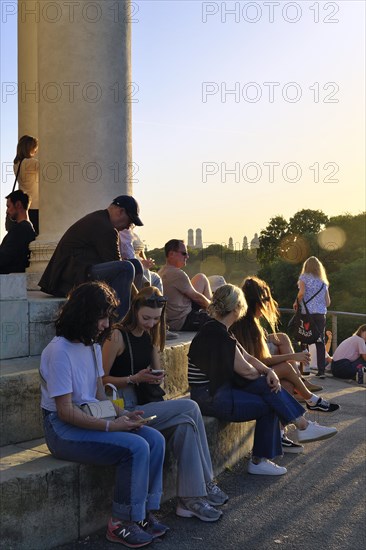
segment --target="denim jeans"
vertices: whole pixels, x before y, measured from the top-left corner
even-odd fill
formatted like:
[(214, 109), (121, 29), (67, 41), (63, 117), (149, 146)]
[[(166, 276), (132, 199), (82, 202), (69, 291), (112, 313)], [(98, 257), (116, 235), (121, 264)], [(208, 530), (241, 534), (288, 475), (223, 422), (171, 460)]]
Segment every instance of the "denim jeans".
[(139, 260), (129, 260), (125, 261), (115, 261), (102, 263), (91, 266), (89, 273), (91, 279), (104, 281), (110, 285), (116, 292), (120, 301), (120, 304), (118, 308), (118, 314), (120, 319), (124, 317), (130, 306), (131, 290), (131, 286), (136, 277), (142, 279), (142, 266)]
[(270, 459), (282, 454), (279, 419), (283, 425), (287, 425), (304, 414), (304, 409), (286, 390), (282, 389), (277, 393), (271, 391), (264, 376), (262, 376), (256, 380), (250, 382), (243, 388), (233, 387), (227, 384), (218, 389), (213, 398), (209, 394), (208, 385), (203, 386), (191, 386), (191, 398), (197, 402), (203, 415), (213, 416), (226, 421), (239, 422), (256, 420), (256, 424), (254, 437), (253, 456)]
[(105, 432), (84, 429), (62, 422), (54, 411), (44, 417), (44, 427), (46, 442), (49, 449), (56, 458), (87, 464), (116, 466), (116, 477), (111, 516), (125, 520), (138, 521), (145, 519), (147, 511), (159, 509), (162, 490), (162, 472), (165, 449), (164, 437), (156, 430), (145, 426), (134, 432)]

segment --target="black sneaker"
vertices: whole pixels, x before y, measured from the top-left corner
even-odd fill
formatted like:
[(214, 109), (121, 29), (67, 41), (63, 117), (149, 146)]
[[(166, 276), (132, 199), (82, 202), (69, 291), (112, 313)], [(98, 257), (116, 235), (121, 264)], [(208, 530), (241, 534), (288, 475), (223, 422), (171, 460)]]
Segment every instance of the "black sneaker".
[(140, 548), (148, 545), (154, 540), (152, 535), (146, 532), (137, 525), (137, 523), (126, 521), (118, 521), (114, 522), (111, 517), (108, 526), (106, 536), (107, 540), (124, 545), (130, 548)]
[(326, 378), (324, 373), (316, 373), (315, 376), (321, 379), (325, 379)]
[(334, 412), (340, 409), (340, 406), (337, 404), (330, 403), (325, 400), (321, 398), (319, 398), (317, 402), (314, 404), (310, 404), (306, 401), (306, 406), (308, 410), (313, 411), (319, 411), (327, 413), (332, 412)]
[(288, 453), (295, 454), (302, 453), (304, 449), (305, 448), (301, 445), (296, 443), (284, 435), (282, 435), (281, 440), (282, 448), (283, 452)]
[(150, 534), (153, 538), (157, 538), (162, 536), (166, 534), (169, 529), (169, 527), (159, 522), (157, 518), (149, 511), (148, 517), (144, 520), (137, 523), (139, 527), (140, 527), (146, 532)]

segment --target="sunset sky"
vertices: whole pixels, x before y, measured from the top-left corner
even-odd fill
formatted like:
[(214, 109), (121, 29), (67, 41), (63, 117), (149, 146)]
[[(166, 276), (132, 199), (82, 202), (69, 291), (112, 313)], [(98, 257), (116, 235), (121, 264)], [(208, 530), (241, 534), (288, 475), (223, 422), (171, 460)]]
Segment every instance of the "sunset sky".
[[(228, 241), (229, 237), (241, 244), (244, 234), (250, 239), (266, 226), (271, 217), (281, 214), (288, 218), (302, 208), (321, 209), (330, 216), (346, 212), (356, 214), (365, 209), (365, 112), (364, 33), (365, 3), (360, 1), (316, 2), (218, 2), (145, 0), (133, 3), (133, 80), (138, 89), (133, 106), (133, 153), (137, 171), (134, 193), (141, 206), (141, 216), (145, 224), (139, 233), (150, 248), (161, 247), (170, 237), (186, 238), (188, 228), (202, 228), (204, 244)], [(16, 97), (1, 106), (2, 122), (1, 165), (13, 159), (17, 140)], [(3, 82), (16, 80), (16, 19), (2, 23), (1, 77)], [(2, 196), (9, 192), (10, 180), (5, 182), (2, 175)]]

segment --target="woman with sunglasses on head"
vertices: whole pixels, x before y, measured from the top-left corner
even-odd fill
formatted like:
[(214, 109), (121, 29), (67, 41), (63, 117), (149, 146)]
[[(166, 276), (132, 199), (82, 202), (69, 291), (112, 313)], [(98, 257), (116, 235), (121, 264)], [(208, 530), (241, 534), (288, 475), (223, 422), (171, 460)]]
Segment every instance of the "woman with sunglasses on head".
[(164, 439), (158, 431), (143, 425), (142, 410), (126, 411), (115, 406), (116, 418), (99, 418), (87, 415), (80, 407), (83, 403), (106, 400), (102, 379), (103, 371), (100, 345), (110, 332), (110, 325), (119, 303), (113, 290), (105, 282), (87, 282), (71, 291), (56, 321), (56, 335), (42, 353), (40, 367), (42, 395), (41, 405), (43, 411), (46, 442), (51, 452), (56, 458), (88, 464), (116, 466), (116, 479), (112, 511), (106, 536), (109, 541), (119, 543), (131, 548), (140, 548), (152, 542), (157, 533), (163, 534), (169, 529), (157, 521), (150, 511), (159, 509), (162, 490), (162, 473), (165, 445)]
[(160, 369), (159, 351), (163, 351), (165, 340), (165, 314), (166, 300), (156, 287), (146, 287), (134, 297), (129, 311), (122, 321), (115, 325), (111, 336), (103, 346), (104, 383), (111, 383), (117, 387), (119, 395), (123, 396), (126, 409), (133, 411), (143, 403), (144, 415), (156, 415), (155, 419), (151, 420), (150, 425), (165, 435), (176, 459), (178, 467), (177, 485), (178, 504), (176, 514), (182, 517), (197, 517), (203, 521), (210, 522), (217, 521), (223, 513), (213, 507), (224, 503), (229, 499), (213, 481), (212, 467), (203, 420), (198, 405), (189, 399), (162, 400), (163, 391), (156, 396), (155, 385), (160, 387), (165, 375)]
[(281, 475), (287, 472), (286, 468), (278, 466), (271, 459), (282, 454), (281, 439), (279, 421), (284, 426), (294, 423), (298, 430), (298, 438), (300, 443), (331, 437), (337, 433), (336, 428), (328, 428), (306, 420), (304, 416), (305, 410), (281, 385), (275, 372), (247, 352), (229, 331), (231, 326), (246, 312), (246, 303), (242, 290), (234, 285), (228, 284), (216, 289), (207, 312), (214, 318), (204, 325), (194, 338), (188, 354), (189, 360), (188, 378), (191, 390), (191, 397), (199, 404), (202, 414), (216, 417), (226, 421), (241, 422), (251, 420), (256, 420), (254, 439), (253, 455), (248, 467), (249, 473), (263, 475)]
[[(307, 409), (325, 412), (334, 412), (340, 406), (328, 402), (312, 392), (322, 389), (303, 379), (293, 363), (299, 361), (307, 364), (310, 360), (310, 355), (308, 351), (304, 351), (297, 353), (293, 351), (290, 341), (287, 335), (280, 333), (276, 333), (279, 315), (277, 302), (273, 299), (270, 289), (266, 282), (254, 276), (245, 278), (242, 288), (247, 304), (247, 310), (244, 316), (235, 322), (230, 329), (237, 339), (247, 352), (275, 371), (283, 386), (291, 393), (295, 390), (305, 400)], [(282, 432), (282, 445), (284, 451), (292, 453), (301, 452), (303, 448), (292, 441)], [(273, 330), (273, 334), (268, 335), (260, 323), (261, 316), (265, 319)], [(286, 353), (272, 354), (273, 350), (277, 351), (284, 350)]]

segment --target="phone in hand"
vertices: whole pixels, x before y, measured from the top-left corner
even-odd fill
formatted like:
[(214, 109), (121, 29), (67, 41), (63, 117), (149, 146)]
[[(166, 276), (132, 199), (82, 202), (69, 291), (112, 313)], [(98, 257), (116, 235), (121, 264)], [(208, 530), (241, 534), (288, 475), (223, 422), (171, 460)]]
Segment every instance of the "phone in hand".
[(162, 369), (151, 369), (151, 374), (159, 376), (157, 375), (162, 375), (166, 372)]
[(153, 415), (149, 417), (141, 418), (140, 423), (143, 424), (149, 423), (150, 421), (155, 419), (156, 417), (157, 419), (157, 415)]

